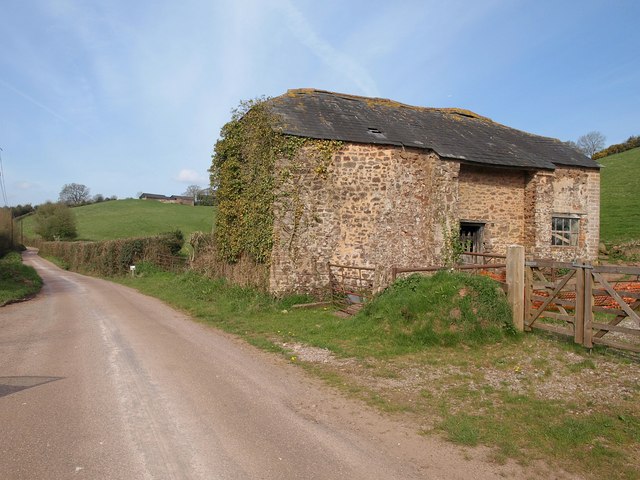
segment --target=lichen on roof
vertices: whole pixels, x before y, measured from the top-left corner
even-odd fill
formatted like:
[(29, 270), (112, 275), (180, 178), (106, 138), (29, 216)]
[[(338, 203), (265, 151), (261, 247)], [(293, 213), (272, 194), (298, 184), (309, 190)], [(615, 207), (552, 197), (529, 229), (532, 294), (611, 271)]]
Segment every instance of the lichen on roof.
[(568, 147), (556, 139), (535, 135), (508, 127), (469, 110), (461, 108), (425, 107), (408, 105), (391, 99), (345, 94), (310, 88), (288, 90), (285, 94), (268, 101), (278, 121), (277, 127), (285, 134), (304, 137), (369, 144), (377, 144), (419, 148), (434, 151), (442, 157), (498, 166), (534, 169), (554, 169), (556, 165), (592, 168), (600, 168), (596, 162)]

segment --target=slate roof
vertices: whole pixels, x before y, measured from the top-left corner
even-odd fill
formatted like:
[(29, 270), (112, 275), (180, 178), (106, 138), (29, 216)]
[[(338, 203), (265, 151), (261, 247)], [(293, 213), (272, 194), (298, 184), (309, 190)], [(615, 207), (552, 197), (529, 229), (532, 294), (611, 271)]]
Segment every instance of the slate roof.
[(142, 193), (139, 197), (139, 199), (148, 198), (146, 199), (163, 200), (168, 200), (169, 198), (164, 195), (158, 194), (146, 193)]
[(270, 108), (275, 115), (277, 126), (284, 133), (297, 136), (371, 144), (391, 145), (433, 150), (441, 157), (479, 164), (532, 169), (554, 169), (557, 165), (592, 168), (599, 168), (599, 164), (556, 139), (534, 135), (505, 126), (469, 111), (456, 109), (415, 107), (384, 99), (361, 97), (311, 89), (298, 89), (269, 100)]

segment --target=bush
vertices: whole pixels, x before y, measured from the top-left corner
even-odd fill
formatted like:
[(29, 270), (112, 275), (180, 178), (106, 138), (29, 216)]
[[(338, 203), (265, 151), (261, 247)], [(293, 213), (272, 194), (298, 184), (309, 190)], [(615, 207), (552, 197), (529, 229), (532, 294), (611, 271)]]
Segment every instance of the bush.
[(631, 149), (640, 147), (640, 136), (631, 136), (624, 142), (620, 144), (615, 144), (610, 146), (603, 150), (598, 152), (593, 155), (593, 159), (595, 160), (626, 151)]
[(75, 218), (74, 214), (68, 206), (61, 203), (54, 203), (48, 202), (39, 206), (36, 212), (35, 219), (35, 232), (46, 240), (71, 240), (77, 237), (77, 231)]
[(172, 255), (178, 255), (182, 248), (184, 244), (184, 236), (181, 230), (177, 229), (177, 230), (169, 232), (165, 232), (159, 236), (163, 239), (163, 242), (169, 250)]

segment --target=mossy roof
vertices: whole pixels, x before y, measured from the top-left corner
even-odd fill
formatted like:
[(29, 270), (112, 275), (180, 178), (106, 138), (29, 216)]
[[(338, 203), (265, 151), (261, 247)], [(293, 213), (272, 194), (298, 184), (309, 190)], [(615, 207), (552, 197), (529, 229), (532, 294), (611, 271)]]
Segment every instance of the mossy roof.
[(345, 141), (357, 143), (391, 145), (432, 150), (443, 158), (457, 159), (466, 162), (496, 166), (535, 169), (554, 169), (557, 165), (590, 168), (600, 168), (596, 162), (557, 139), (535, 135), (505, 126), (467, 110), (452, 108), (429, 108), (412, 106), (386, 99), (362, 97), (312, 89), (296, 89), (269, 100), (270, 109), (275, 115), (277, 126), (283, 133), (304, 137)]

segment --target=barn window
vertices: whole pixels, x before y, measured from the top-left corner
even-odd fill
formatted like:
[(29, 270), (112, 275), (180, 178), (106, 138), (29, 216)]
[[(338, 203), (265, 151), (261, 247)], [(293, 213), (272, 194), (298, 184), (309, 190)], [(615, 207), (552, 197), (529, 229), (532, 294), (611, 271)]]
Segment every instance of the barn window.
[(568, 216), (556, 216), (552, 217), (552, 228), (551, 245), (556, 246), (578, 246), (579, 228), (579, 218), (573, 214)]
[(482, 238), (484, 223), (472, 222), (460, 222), (460, 241), (463, 248), (464, 252), (477, 253), (482, 253)]

